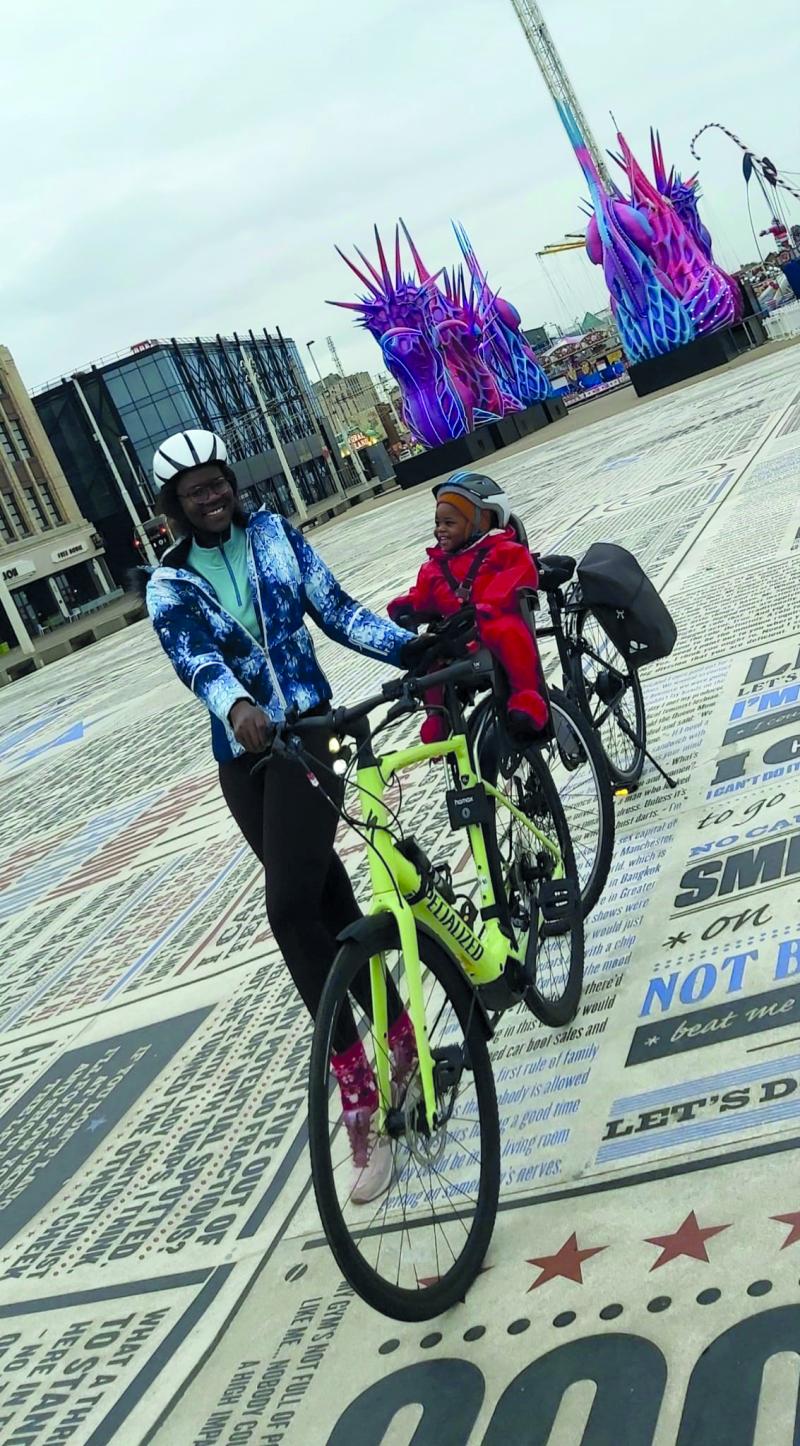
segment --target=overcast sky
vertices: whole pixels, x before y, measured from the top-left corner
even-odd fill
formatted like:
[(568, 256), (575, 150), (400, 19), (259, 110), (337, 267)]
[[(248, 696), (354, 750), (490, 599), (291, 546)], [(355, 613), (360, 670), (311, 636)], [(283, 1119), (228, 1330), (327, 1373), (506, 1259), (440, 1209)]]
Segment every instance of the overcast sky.
[[(432, 269), (458, 259), (448, 218), (462, 220), (490, 277), (523, 313), (524, 325), (560, 322), (606, 300), (598, 276), (581, 252), (540, 264), (535, 251), (580, 226), (581, 175), (509, 0), (268, 0), (141, 0), (122, 7), (95, 0), (29, 0), (4, 11), (2, 46), (3, 203), (0, 332), (30, 386), (147, 338), (279, 326), (301, 344), (316, 338), (322, 371), (328, 370), (325, 337), (332, 333), (346, 369), (381, 366), (378, 347), (324, 299), (353, 299), (352, 279), (332, 246), (369, 249), (375, 220), (388, 237), (401, 213)], [(659, 124), (667, 158), (686, 172), (692, 167), (688, 141), (704, 122), (718, 119), (779, 164), (800, 172), (797, 118), (798, 28), (796, 0), (772, 0), (762, 12), (742, 0), (669, 0), (667, 7), (634, 0), (542, 0), (542, 7), (600, 144), (613, 144), (609, 108), (644, 162), (649, 123)], [(723, 264), (736, 265), (754, 255), (739, 153), (719, 132), (701, 140), (704, 212)], [(753, 205), (759, 230), (769, 219), (756, 193)]]

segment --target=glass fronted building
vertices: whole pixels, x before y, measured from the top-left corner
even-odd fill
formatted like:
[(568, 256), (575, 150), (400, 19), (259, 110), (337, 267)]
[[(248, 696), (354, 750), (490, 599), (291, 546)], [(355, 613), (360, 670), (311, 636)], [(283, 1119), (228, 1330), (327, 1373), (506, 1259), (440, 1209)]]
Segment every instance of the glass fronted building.
[[(151, 479), (152, 456), (157, 445), (179, 429), (199, 427), (223, 434), (244, 499), (291, 516), (320, 503), (358, 482), (350, 464), (340, 460), (293, 340), (264, 333), (258, 335), (145, 341), (122, 354), (34, 392), (33, 402), (83, 515), (92, 521), (103, 538), (109, 567), (120, 582), (140, 554), (126, 494), (158, 550), (160, 544)], [(291, 472), (296, 491), (291, 495), (284, 460)]]

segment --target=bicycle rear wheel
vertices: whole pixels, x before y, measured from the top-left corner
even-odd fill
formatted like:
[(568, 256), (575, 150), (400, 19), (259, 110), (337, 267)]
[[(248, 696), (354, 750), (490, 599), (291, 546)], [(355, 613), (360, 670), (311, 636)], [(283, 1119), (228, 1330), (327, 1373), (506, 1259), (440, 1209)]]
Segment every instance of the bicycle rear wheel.
[(578, 873), (566, 818), (556, 787), (541, 752), (533, 747), (512, 755), (501, 767), (496, 788), (547, 837), (557, 844), (563, 865), (566, 904), (556, 912), (551, 904), (552, 890), (560, 886), (553, 875), (553, 860), (518, 819), (505, 808), (495, 807), (495, 833), (512, 921), (519, 933), (529, 939), (525, 964), (532, 978), (524, 999), (527, 1006), (544, 1024), (556, 1027), (569, 1023), (578, 1011), (582, 990), (584, 963), (584, 933)]
[(641, 777), (645, 758), (646, 734), (646, 716), (640, 680), (637, 672), (615, 645), (592, 613), (584, 610), (577, 616), (576, 633), (580, 656), (580, 672), (576, 669), (576, 683), (581, 707), (597, 732), (612, 780), (622, 787), (633, 787)]
[(403, 993), (402, 957), (393, 920), (376, 920), (362, 938), (348, 941), (338, 954), (324, 991), (314, 1030), (309, 1081), (309, 1136), (313, 1183), (323, 1228), (337, 1263), (354, 1290), (374, 1309), (401, 1321), (429, 1320), (463, 1299), (478, 1273), (490, 1241), (497, 1209), (500, 1174), (499, 1123), (495, 1087), (481, 1010), (463, 975), (443, 949), (420, 931), (419, 939), (430, 1046), (433, 1054), (437, 1099), (437, 1129), (427, 1131), (418, 1069), (414, 1069), (395, 1099), (386, 1127), (395, 1169), (388, 1193), (366, 1205), (354, 1205), (350, 1198), (352, 1169), (337, 1088), (330, 1089), (330, 1059), (337, 1023), (349, 997), (370, 1063), (374, 1065), (381, 1048), (371, 1022), (349, 995), (353, 981), (373, 956), (381, 958), (385, 979), (393, 971)]
[[(588, 915), (599, 899), (607, 879), (613, 854), (615, 835), (615, 811), (607, 764), (599, 738), (585, 714), (557, 688), (548, 688), (553, 728), (553, 740), (544, 747), (548, 766), (555, 783), (567, 820), (578, 872), (584, 918)], [(488, 696), (469, 718), (468, 728), (481, 774), (488, 781), (496, 783), (499, 755), (497, 714), (494, 699)]]

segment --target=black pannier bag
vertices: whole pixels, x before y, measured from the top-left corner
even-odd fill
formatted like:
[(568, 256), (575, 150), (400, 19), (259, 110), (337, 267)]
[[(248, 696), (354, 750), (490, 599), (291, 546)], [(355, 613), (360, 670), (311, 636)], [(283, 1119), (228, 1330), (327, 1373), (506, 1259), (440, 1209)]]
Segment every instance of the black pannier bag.
[(653, 585), (633, 555), (618, 545), (607, 543), (596, 543), (591, 545), (576, 568), (583, 600), (619, 651), (625, 655), (631, 667), (637, 668), (669, 655), (674, 648), (677, 632), (672, 616)]

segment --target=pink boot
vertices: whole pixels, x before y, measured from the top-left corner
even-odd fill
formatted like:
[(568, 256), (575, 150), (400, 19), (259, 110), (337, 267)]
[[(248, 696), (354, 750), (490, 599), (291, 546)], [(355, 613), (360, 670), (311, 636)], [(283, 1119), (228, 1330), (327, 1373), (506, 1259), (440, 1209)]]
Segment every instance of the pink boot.
[(407, 1011), (402, 1014), (388, 1029), (388, 1039), (392, 1060), (392, 1068), (391, 1072), (394, 1101), (397, 1107), (401, 1107), (411, 1078), (418, 1065), (418, 1057), (413, 1026)]
[(422, 743), (427, 745), (442, 741), (448, 738), (450, 734), (450, 726), (446, 717), (441, 713), (431, 711), (426, 717), (420, 729), (420, 738)]
[(375, 1077), (362, 1043), (359, 1039), (345, 1052), (331, 1057), (331, 1068), (339, 1085), (345, 1129), (347, 1133), (354, 1167), (354, 1177), (349, 1196), (354, 1204), (367, 1203), (377, 1198), (389, 1188), (393, 1172), (393, 1160), (390, 1137), (377, 1134), (378, 1091)]

